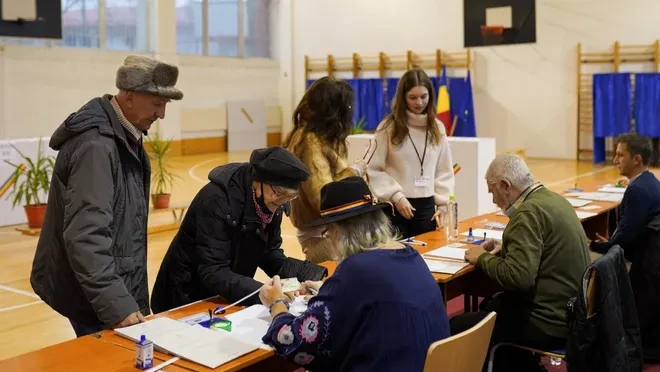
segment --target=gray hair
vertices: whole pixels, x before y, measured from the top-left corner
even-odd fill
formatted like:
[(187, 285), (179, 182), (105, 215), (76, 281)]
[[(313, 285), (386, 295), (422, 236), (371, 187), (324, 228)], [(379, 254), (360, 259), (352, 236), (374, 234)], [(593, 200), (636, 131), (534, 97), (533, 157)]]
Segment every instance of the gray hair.
[(379, 248), (397, 241), (397, 237), (393, 234), (390, 221), (382, 210), (377, 210), (334, 223), (331, 228), (333, 243), (335, 244), (337, 255), (336, 259), (340, 261), (354, 254)]
[(515, 189), (519, 190), (523, 190), (530, 186), (534, 183), (534, 177), (527, 166), (523, 159), (516, 155), (512, 154), (500, 154), (492, 161), (486, 173), (486, 180), (490, 183), (497, 183), (502, 180), (508, 180)]

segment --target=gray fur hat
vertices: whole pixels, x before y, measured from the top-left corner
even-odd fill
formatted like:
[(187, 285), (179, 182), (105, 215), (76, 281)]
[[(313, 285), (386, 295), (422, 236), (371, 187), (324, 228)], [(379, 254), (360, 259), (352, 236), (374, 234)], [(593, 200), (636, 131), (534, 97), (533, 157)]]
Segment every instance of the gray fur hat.
[(178, 77), (178, 67), (144, 56), (131, 55), (125, 58), (116, 75), (116, 87), (121, 90), (140, 92), (150, 94), (175, 100), (179, 100), (183, 98), (183, 93), (175, 87)]

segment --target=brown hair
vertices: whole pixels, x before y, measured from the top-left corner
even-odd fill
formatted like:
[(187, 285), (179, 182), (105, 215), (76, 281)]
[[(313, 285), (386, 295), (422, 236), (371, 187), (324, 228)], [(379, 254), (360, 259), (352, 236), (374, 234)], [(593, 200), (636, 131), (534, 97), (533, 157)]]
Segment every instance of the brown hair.
[(283, 143), (283, 147), (288, 148), (295, 133), (299, 130), (303, 130), (302, 136), (310, 131), (315, 134), (326, 144), (341, 156), (345, 156), (347, 152), (346, 139), (350, 133), (352, 125), (355, 95), (353, 89), (347, 82), (338, 80), (332, 77), (326, 76), (314, 82), (305, 93), (293, 113), (293, 128)]
[(427, 88), (429, 96), (429, 100), (426, 108), (427, 122), (430, 138), (430, 142), (435, 145), (439, 143), (441, 136), (436, 120), (435, 92), (432, 83), (430, 79), (423, 69), (415, 68), (406, 72), (398, 82), (396, 94), (392, 106), (392, 112), (386, 118), (382, 130), (390, 130), (391, 141), (394, 146), (400, 145), (408, 134), (407, 117), (407, 105), (406, 94), (412, 89), (418, 86), (423, 86)]

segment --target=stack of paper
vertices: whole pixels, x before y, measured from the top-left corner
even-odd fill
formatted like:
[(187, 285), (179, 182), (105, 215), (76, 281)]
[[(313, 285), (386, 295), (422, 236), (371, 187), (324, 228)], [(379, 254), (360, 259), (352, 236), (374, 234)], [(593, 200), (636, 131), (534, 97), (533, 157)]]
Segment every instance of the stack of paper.
[(578, 218), (582, 219), (590, 217), (597, 215), (597, 213), (592, 212), (580, 211), (576, 210), (576, 215), (577, 213)]
[(239, 357), (257, 349), (255, 345), (243, 341), (227, 332), (211, 330), (199, 325), (191, 325), (169, 318), (161, 317), (131, 326), (114, 330), (116, 333), (131, 340), (136, 341), (143, 335), (153, 342), (156, 347), (176, 356), (205, 366), (209, 368), (216, 368)]

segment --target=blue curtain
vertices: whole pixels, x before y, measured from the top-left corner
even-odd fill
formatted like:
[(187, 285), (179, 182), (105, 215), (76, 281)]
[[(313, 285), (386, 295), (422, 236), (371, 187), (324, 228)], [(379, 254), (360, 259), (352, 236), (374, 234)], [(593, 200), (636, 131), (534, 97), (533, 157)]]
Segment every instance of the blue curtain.
[(385, 84), (387, 89), (386, 96), (385, 108), (383, 116), (390, 114), (392, 109), (392, 103), (396, 94), (397, 86), (400, 78), (387, 78)]
[(476, 125), (474, 113), (474, 109), (473, 96), (470, 72), (466, 78), (449, 78), (450, 107), (452, 115), (452, 122), (457, 116), (456, 125), (453, 135), (457, 137), (476, 137)]
[(636, 132), (643, 135), (653, 138), (660, 137), (660, 73), (640, 73), (635, 75), (634, 115)]
[(605, 146), (605, 137), (613, 137), (629, 131), (630, 127), (632, 99), (631, 95), (630, 74), (626, 73), (602, 73), (604, 74), (593, 74), (593, 162), (598, 163), (606, 161)]
[(355, 92), (356, 97), (354, 111), (354, 124), (361, 118), (365, 118), (365, 122), (364, 130), (374, 130), (385, 115), (385, 99), (383, 87), (383, 80), (379, 78), (374, 78), (364, 79), (359, 78), (355, 79), (346, 79)]

